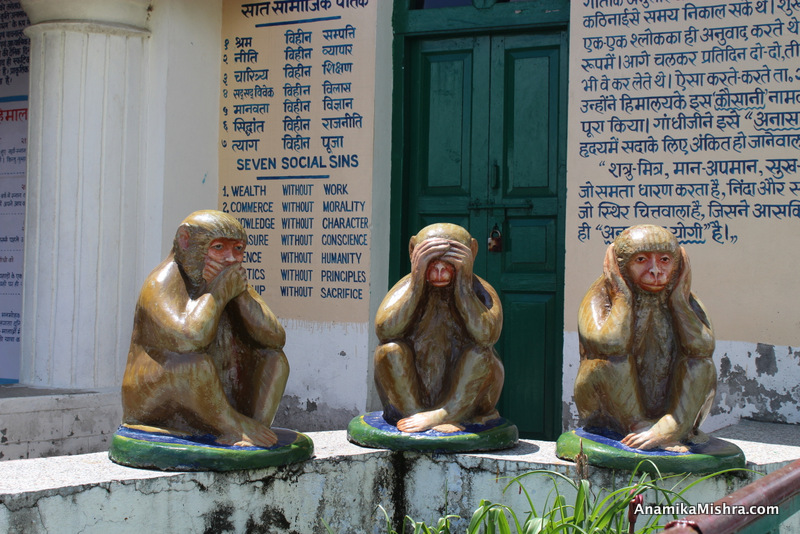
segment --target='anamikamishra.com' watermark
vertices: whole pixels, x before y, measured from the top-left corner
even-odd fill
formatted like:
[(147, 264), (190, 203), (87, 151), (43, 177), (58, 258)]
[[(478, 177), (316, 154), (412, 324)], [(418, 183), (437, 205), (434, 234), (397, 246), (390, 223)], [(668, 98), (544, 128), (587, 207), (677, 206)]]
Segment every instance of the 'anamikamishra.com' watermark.
[(637, 504), (633, 512), (639, 515), (675, 515), (680, 516), (695, 515), (779, 515), (779, 507), (776, 505), (757, 505), (749, 506), (708, 503), (686, 504), (688, 503), (681, 502), (670, 505), (644, 504)]

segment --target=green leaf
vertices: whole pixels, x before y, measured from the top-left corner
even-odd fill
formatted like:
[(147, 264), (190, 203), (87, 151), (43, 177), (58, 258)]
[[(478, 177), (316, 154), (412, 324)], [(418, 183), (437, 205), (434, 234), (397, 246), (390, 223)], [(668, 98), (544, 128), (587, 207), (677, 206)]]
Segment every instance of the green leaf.
[(319, 518), (322, 523), (328, 534), (334, 534), (334, 532), (328, 524), (323, 518)]
[(579, 486), (574, 507), (574, 521), (576, 525), (583, 525), (586, 515), (587, 507), (587, 494), (589, 494), (590, 488), (588, 480), (581, 480), (580, 486)]
[[(383, 513), (386, 523), (386, 528), (387, 534), (399, 534), (394, 530), (393, 530), (389, 516), (385, 509), (382, 505), (378, 505), (377, 508), (378, 509)], [(404, 524), (405, 526), (405, 521)]]
[(535, 517), (527, 521), (524, 528), (524, 534), (539, 534), (546, 531), (545, 530), (549, 524), (549, 521), (542, 517)]
[(498, 510), (498, 530), (499, 534), (511, 534), (510, 526), (505, 515), (502, 510)]
[(468, 526), (467, 532), (471, 534), (478, 534), (481, 523), (488, 512), (491, 506), (491, 504), (488, 500), (482, 499), (479, 504), (479, 507), (475, 511)]
[(559, 512), (561, 517), (560, 521), (564, 521), (571, 516), (567, 515), (569, 512), (566, 502), (566, 498), (559, 493), (556, 497), (553, 507), (553, 512)]
[(489, 510), (487, 517), (488, 521), (487, 529), (486, 530), (486, 534), (496, 534), (496, 530), (498, 511), (495, 507)]

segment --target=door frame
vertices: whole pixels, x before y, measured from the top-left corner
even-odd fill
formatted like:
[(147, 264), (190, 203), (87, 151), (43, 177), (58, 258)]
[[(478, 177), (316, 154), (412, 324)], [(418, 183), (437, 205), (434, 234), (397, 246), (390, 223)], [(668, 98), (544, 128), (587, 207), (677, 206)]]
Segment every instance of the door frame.
[[(405, 126), (408, 122), (409, 114), (406, 104), (410, 101), (410, 87), (407, 78), (407, 68), (411, 43), (418, 38), (453, 37), (462, 35), (535, 31), (569, 31), (569, 0), (539, 0), (504, 3), (481, 9), (472, 6), (432, 9), (410, 9), (413, 0), (395, 0), (393, 15), (393, 71), (391, 173), (391, 194), (389, 260), (389, 288), (409, 271), (408, 242), (410, 236), (406, 234), (409, 199), (407, 179), (410, 147), (405, 142)], [(559, 210), (563, 215), (559, 223), (557, 239), (561, 247), (557, 273), (562, 286), (564, 278), (564, 247), (566, 207), (566, 169), (564, 164), (558, 173), (559, 186), (564, 191), (561, 196)], [(553, 427), (550, 432), (553, 440), (561, 432), (562, 408), (562, 389), (560, 381), (551, 392), (556, 397), (551, 401)], [(547, 334), (563, 340), (563, 286), (556, 324), (551, 326), (554, 331)], [(556, 349), (558, 360), (554, 365), (563, 366), (563, 355)]]

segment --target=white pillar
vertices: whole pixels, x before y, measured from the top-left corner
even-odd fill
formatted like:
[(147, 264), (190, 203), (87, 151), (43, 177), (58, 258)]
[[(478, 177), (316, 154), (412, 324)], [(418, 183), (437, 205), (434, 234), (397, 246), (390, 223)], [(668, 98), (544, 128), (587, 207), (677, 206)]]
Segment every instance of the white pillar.
[(26, 31), (31, 40), (27, 198), (23, 308), (21, 382), (28, 385), (85, 388), (113, 387), (120, 384), (130, 338), (132, 313), (138, 288), (137, 261), (143, 246), (138, 234), (143, 225), (144, 185), (143, 171), (145, 83), (148, 0), (21, 0), (32, 24)]

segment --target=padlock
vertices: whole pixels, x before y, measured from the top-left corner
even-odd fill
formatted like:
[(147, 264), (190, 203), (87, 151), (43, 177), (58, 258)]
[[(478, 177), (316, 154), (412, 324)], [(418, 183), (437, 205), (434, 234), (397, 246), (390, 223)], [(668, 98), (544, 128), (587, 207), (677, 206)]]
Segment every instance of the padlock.
[(497, 225), (495, 225), (490, 233), (488, 240), (488, 252), (502, 252), (502, 235)]

